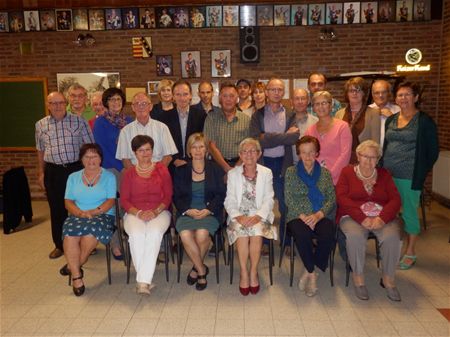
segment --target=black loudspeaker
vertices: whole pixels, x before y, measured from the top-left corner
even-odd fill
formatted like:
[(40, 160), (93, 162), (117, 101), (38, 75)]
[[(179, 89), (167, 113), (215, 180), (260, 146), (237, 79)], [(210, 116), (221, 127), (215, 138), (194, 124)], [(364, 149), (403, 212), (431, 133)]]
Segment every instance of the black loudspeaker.
[(240, 27), (240, 57), (241, 63), (258, 63), (260, 58), (260, 50), (259, 31), (259, 27)]

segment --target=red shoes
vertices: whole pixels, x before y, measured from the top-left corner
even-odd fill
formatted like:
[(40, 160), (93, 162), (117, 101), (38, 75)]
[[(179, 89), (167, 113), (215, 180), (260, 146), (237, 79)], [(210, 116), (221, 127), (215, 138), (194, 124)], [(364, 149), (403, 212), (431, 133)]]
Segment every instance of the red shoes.
[(251, 288), (249, 287), (244, 288), (240, 287), (239, 288), (240, 293), (244, 296), (247, 296), (249, 293)]
[(260, 285), (258, 285), (254, 287), (251, 286), (249, 287), (250, 293), (254, 295), (258, 293), (260, 289)]

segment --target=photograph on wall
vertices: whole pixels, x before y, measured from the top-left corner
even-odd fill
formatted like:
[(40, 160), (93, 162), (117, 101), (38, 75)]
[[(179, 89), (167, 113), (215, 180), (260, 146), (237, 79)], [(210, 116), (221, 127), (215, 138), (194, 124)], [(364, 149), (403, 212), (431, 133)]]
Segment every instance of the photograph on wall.
[(424, 0), (426, 1), (419, 0), (415, 0), (414, 3), (414, 12), (413, 17), (415, 21), (426, 21), (431, 19), (431, 0)]
[(256, 6), (252, 5), (242, 5), (244, 6), (239, 6), (239, 19), (240, 25), (241, 27), (256, 26)]
[(408, 0), (404, 1), (396, 1), (396, 21), (399, 22), (405, 22), (412, 21), (413, 13), (413, 0)]
[(326, 6), (326, 10), (327, 14), (325, 20), (326, 24), (342, 24), (343, 20), (342, 15), (343, 11), (343, 7), (342, 3), (327, 3)]
[(24, 11), (24, 15), (25, 31), (40, 31), (39, 14), (40, 13), (36, 10), (32, 11)]
[(0, 33), (9, 32), (9, 31), (8, 12), (0, 12)]
[(307, 5), (291, 5), (291, 25), (296, 26), (298, 26), (307, 25), (307, 20), (308, 14)]
[(105, 30), (105, 23), (104, 10), (102, 9), (89, 9), (89, 28), (92, 32), (93, 31)]
[(168, 7), (158, 7), (160, 8), (156, 8), (156, 23), (158, 28), (172, 28), (174, 27), (174, 23), (173, 18), (172, 16), (174, 12), (174, 8)]
[(140, 28), (143, 29), (147, 29), (156, 28), (155, 12), (154, 8), (140, 8), (139, 10), (140, 24)]
[(231, 50), (212, 50), (211, 53), (211, 77), (231, 77)]
[(378, 9), (378, 3), (376, 2), (362, 2), (361, 5), (361, 23), (371, 24), (372, 23), (376, 23), (378, 20), (378, 15), (377, 17)]
[(290, 24), (290, 5), (274, 5), (274, 25), (277, 26), (289, 26)]
[(40, 23), (41, 31), (55, 31), (56, 29), (56, 21), (55, 14), (54, 10), (49, 10), (45, 9), (47, 10), (42, 10), (39, 12), (40, 16)]
[(108, 30), (118, 30), (122, 29), (122, 19), (121, 14), (122, 12), (120, 8), (113, 8), (111, 9), (107, 9), (105, 10), (106, 28)]
[(258, 26), (272, 26), (274, 25), (273, 12), (273, 6), (271, 5), (258, 5), (257, 8), (257, 22)]
[(239, 24), (239, 6), (235, 6), (234, 5), (230, 6), (223, 6), (223, 26), (232, 27), (237, 27)]
[(10, 32), (18, 33), (19, 32), (23, 32), (25, 31), (24, 20), (23, 12), (19, 11), (14, 11), (16, 12), (10, 12), (9, 15), (9, 24)]
[(147, 91), (148, 95), (152, 96), (156, 96), (158, 93), (158, 91), (159, 81), (148, 81), (147, 84)]
[(378, 3), (378, 22), (380, 23), (393, 22), (395, 21), (395, 1), (381, 1), (379, 2)]
[(207, 6), (206, 9), (206, 27), (221, 27), (222, 25), (222, 6)]
[(125, 8), (121, 10), (123, 11), (122, 12), (123, 18), (122, 16), (123, 28), (126, 29), (135, 29), (139, 28), (139, 24), (138, 19), (139, 21), (139, 15), (138, 8)]
[(88, 13), (87, 9), (74, 9), (73, 12), (73, 18), (74, 30), (87, 30), (89, 29), (88, 20)]
[(206, 18), (205, 20), (206, 12), (206, 7), (204, 6), (198, 6), (194, 7), (191, 7), (190, 10), (189, 15), (190, 23), (190, 27), (195, 28), (202, 28), (206, 27)]
[(172, 56), (170, 55), (156, 55), (156, 72), (158, 76), (172, 76), (173, 74), (173, 63)]
[(308, 7), (308, 25), (323, 25), (325, 22), (325, 4), (309, 4)]
[(186, 52), (181, 52), (181, 70), (182, 78), (197, 78), (201, 77), (200, 51), (184, 51)]
[(189, 28), (189, 11), (187, 7), (177, 7), (173, 9), (173, 17), (174, 27), (179, 28)]
[(55, 9), (56, 15), (56, 17), (57, 31), (72, 31), (73, 29), (72, 10), (70, 9), (57, 9), (56, 11)]
[(113, 72), (109, 73), (105, 72), (106, 73), (57, 73), (57, 81), (58, 91), (63, 93), (67, 97), (67, 92), (70, 86), (77, 83), (83, 86), (87, 91), (89, 95), (97, 91), (103, 91), (109, 88), (120, 88), (120, 74), (117, 72)]
[(360, 23), (360, 2), (345, 2), (343, 11), (344, 19), (343, 17), (344, 24), (347, 24)]

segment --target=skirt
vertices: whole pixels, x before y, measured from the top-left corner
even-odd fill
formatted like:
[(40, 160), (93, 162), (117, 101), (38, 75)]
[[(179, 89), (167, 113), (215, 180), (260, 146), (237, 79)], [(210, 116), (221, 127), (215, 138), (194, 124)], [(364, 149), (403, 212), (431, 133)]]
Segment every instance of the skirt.
[(106, 214), (101, 214), (90, 219), (88, 218), (81, 218), (70, 215), (67, 217), (63, 225), (63, 239), (67, 236), (85, 236), (90, 235), (94, 236), (97, 240), (104, 244), (109, 243), (113, 234), (115, 229), (114, 216)]
[(267, 239), (277, 240), (278, 236), (277, 235), (277, 228), (271, 224), (263, 220), (256, 224), (250, 227), (246, 227), (242, 225), (236, 221), (232, 220), (228, 225), (227, 232), (229, 243), (231, 246), (239, 237), (261, 236)]
[(188, 230), (207, 229), (211, 236), (216, 232), (219, 227), (219, 223), (217, 219), (213, 216), (210, 215), (202, 219), (195, 219), (189, 216), (181, 216), (177, 219), (176, 224), (176, 229), (179, 233), (184, 230)]

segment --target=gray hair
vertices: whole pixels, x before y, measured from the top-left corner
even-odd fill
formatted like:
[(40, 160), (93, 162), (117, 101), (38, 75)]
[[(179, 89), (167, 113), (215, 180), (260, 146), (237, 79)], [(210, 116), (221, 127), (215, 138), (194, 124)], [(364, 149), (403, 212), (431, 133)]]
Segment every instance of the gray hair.
[(366, 150), (366, 149), (371, 148), (375, 149), (377, 153), (378, 158), (380, 158), (382, 154), (382, 150), (379, 144), (375, 141), (369, 139), (369, 140), (364, 141), (357, 146), (356, 151), (357, 154), (360, 154)]
[(245, 138), (239, 145), (239, 151), (240, 153), (243, 149), (245, 145), (251, 145), (255, 146), (256, 149), (260, 152), (262, 151), (261, 146), (259, 142), (259, 141), (254, 138), (252, 138), (248, 137), (250, 138)]

